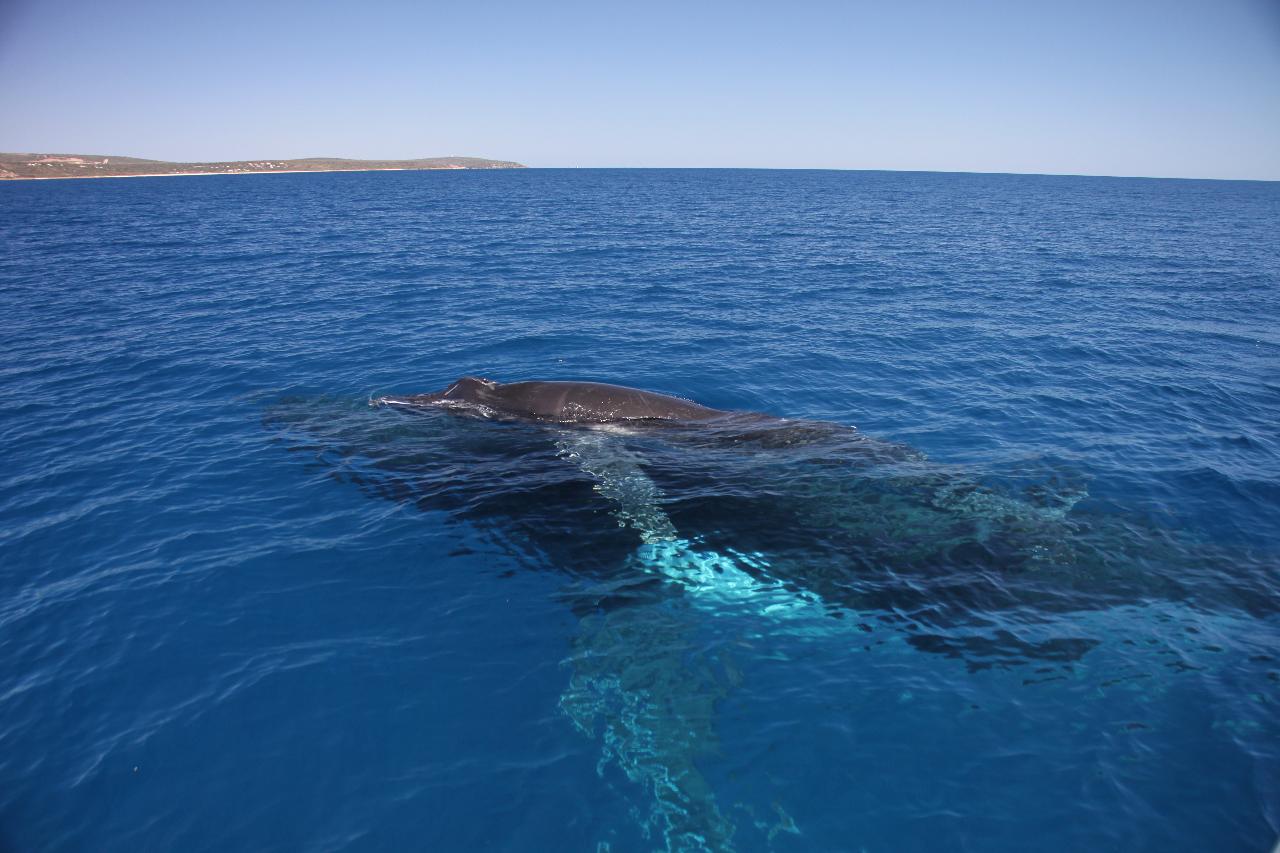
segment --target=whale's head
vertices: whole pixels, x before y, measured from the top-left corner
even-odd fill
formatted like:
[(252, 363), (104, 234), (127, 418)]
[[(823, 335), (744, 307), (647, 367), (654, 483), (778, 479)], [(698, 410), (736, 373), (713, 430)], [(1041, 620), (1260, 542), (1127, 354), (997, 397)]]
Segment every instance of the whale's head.
[(448, 406), (452, 403), (484, 405), (500, 384), (490, 379), (468, 376), (458, 380), (440, 392), (406, 396), (383, 396), (370, 401), (374, 405), (404, 406), (409, 407)]

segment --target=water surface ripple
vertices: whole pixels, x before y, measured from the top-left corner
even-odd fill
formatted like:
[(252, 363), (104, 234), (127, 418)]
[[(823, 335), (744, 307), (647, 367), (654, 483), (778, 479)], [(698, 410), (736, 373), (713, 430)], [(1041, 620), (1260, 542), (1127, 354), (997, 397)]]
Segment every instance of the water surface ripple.
[[(19, 850), (1178, 850), (1265, 850), (1280, 831), (1280, 242), (1280, 184), (877, 172), (527, 170), (229, 176), (0, 183), (0, 848)], [(787, 425), (592, 431), (369, 407), (371, 395), (437, 390), (462, 375), (611, 381), (792, 419)]]

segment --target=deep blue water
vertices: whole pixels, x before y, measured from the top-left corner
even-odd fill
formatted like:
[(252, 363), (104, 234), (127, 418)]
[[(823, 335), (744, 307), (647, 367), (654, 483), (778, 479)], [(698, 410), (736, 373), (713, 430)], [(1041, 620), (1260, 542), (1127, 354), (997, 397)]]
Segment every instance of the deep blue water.
[[(535, 170), (207, 177), (0, 183), (0, 850), (850, 850), (1268, 850), (1280, 825), (1280, 184), (1098, 178), (858, 172)], [(603, 380), (677, 394), (711, 405), (854, 427), (809, 435), (569, 430), (369, 407), (376, 393), (435, 391), (462, 375)]]

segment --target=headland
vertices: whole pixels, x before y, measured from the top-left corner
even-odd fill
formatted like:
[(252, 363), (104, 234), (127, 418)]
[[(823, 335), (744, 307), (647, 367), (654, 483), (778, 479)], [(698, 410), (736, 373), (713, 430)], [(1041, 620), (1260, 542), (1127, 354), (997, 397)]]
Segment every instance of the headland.
[(449, 170), (525, 168), (521, 163), (472, 157), (443, 157), (403, 160), (362, 160), (338, 158), (271, 159), (248, 161), (189, 162), (172, 162), (128, 157), (76, 154), (22, 153), (0, 153), (0, 180), (19, 180), (65, 178), (166, 176), (179, 175), (398, 170)]

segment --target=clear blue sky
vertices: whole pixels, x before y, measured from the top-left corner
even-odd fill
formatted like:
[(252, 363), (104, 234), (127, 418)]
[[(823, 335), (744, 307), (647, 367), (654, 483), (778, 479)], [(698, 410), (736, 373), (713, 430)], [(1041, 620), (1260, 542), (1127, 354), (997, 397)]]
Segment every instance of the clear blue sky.
[(1280, 0), (1076, 0), (812, 2), (475, 3), (230, 0), (213, 3), (0, 0), (0, 150), (118, 154), (177, 160), (320, 156), (387, 158), (466, 154), (518, 160), (532, 166), (726, 166), (916, 169), (1280, 179)]

